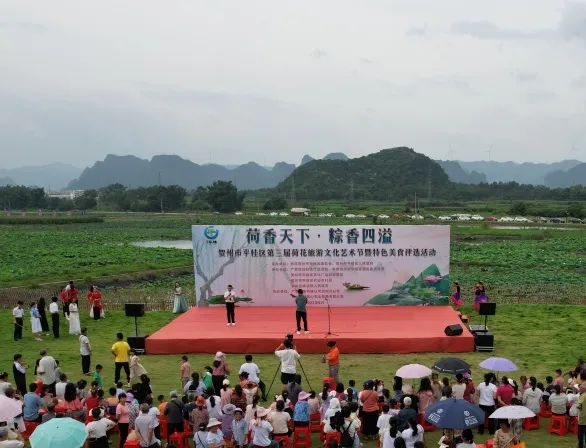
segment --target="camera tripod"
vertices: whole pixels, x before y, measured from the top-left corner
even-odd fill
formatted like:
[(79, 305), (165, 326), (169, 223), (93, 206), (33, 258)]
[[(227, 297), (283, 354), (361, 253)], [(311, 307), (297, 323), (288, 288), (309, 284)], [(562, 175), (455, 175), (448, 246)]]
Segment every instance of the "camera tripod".
[[(272, 380), (268, 389), (266, 393), (266, 397), (269, 397), (270, 392), (272, 388), (277, 375), (280, 371), (281, 365), (282, 363), (280, 362), (276, 370)], [(301, 369), (304, 377), (308, 385), (310, 390), (312, 390), (312, 388), (308, 378), (300, 360), (298, 358), (297, 362), (298, 362)]]

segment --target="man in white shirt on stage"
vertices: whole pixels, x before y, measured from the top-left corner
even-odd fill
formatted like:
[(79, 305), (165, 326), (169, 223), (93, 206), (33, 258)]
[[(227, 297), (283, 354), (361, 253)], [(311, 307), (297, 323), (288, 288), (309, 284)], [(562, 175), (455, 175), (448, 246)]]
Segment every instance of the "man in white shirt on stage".
[(224, 294), (224, 298), (226, 306), (227, 318), (228, 322), (227, 325), (235, 326), (235, 304), (237, 296), (233, 290), (232, 285), (228, 285), (227, 290)]
[(13, 310), (12, 314), (14, 319), (14, 341), (18, 341), (18, 340), (22, 339), (22, 332), (24, 324), (23, 317), (24, 316), (23, 303), (22, 301), (18, 301), (16, 306)]

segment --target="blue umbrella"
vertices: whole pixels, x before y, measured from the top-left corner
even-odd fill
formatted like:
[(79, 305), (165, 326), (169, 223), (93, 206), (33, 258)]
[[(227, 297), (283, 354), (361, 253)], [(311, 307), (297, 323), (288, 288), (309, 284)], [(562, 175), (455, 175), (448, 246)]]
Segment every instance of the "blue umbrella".
[(461, 399), (450, 398), (450, 399), (439, 401), (429, 406), (425, 412), (425, 419), (438, 428), (455, 429), (464, 429), (478, 426), (484, 424), (485, 414), (483, 410), (477, 406), (472, 404), (465, 400)]
[(84, 424), (71, 418), (54, 418), (45, 423), (39, 425), (34, 431), (30, 438), (32, 448), (79, 448), (83, 446), (87, 438), (88, 434)]

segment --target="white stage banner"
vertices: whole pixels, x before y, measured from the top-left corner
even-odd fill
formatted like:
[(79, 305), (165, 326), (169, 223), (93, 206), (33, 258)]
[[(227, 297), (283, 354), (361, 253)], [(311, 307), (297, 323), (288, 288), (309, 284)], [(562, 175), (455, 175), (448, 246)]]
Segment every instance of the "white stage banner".
[(376, 305), (428, 305), (447, 304), (449, 292), (450, 227), (446, 225), (375, 225), (311, 226), (297, 225), (253, 226), (192, 225), (196, 298), (198, 307), (224, 303), (223, 294), (228, 284), (233, 285), (240, 305), (281, 306), (294, 306), (294, 301), (291, 296), (298, 289), (303, 289), (310, 305), (353, 306)]

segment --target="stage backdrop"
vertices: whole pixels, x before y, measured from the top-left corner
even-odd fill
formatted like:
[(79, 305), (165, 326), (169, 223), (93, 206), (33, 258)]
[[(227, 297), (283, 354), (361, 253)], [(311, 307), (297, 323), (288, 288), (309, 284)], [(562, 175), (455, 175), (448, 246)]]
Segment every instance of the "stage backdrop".
[(239, 297), (239, 305), (294, 306), (294, 299), (289, 295), (299, 288), (304, 290), (310, 305), (325, 306), (329, 302), (331, 306), (393, 305), (426, 305), (447, 304), (450, 285), (449, 270), (450, 227), (442, 225), (417, 225), (305, 226), (301, 225), (261, 226), (237, 226), (193, 225), (192, 230), (197, 305), (204, 306), (224, 303), (223, 294), (228, 284), (232, 284)]

